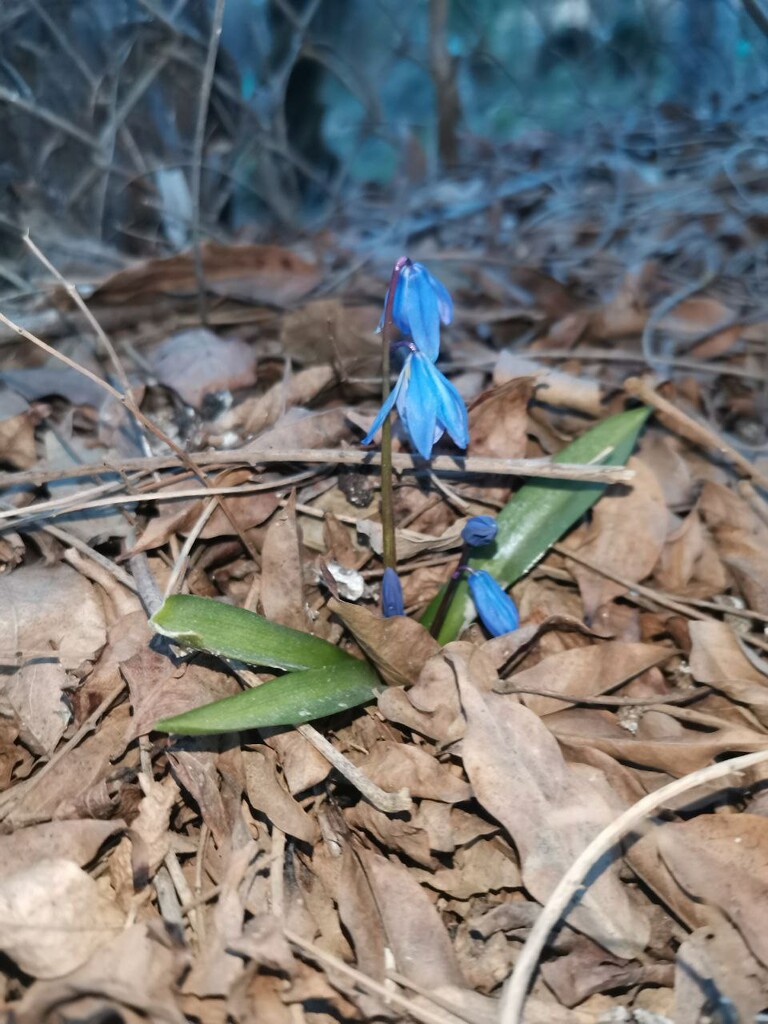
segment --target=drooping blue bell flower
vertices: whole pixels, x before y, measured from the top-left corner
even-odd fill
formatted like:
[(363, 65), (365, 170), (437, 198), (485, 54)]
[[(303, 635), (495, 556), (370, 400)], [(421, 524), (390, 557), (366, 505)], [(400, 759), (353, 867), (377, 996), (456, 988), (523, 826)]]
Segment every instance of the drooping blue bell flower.
[(433, 445), (446, 431), (459, 448), (466, 448), (469, 440), (468, 415), (463, 401), (457, 390), (433, 364), (429, 357), (413, 345), (394, 387), (385, 401), (363, 443), (368, 445), (395, 404), (414, 448), (427, 460), (431, 457)]
[(494, 517), (485, 515), (470, 517), (461, 532), (461, 537), (466, 544), (472, 547), (479, 547), (490, 543), (495, 539), (498, 527)]
[(519, 612), (513, 600), (486, 570), (470, 570), (468, 580), (471, 595), (480, 619), (488, 632), (495, 636), (499, 636), (517, 629), (519, 622)]
[[(440, 324), (449, 325), (453, 315), (453, 302), (445, 286), (430, 273), (424, 265), (408, 260), (398, 275), (392, 311), (392, 320), (404, 336), (411, 337), (418, 350), (422, 352), (434, 363), (438, 359), (440, 342)], [(385, 299), (385, 311), (379, 324), (379, 331), (383, 328), (389, 290)]]
[(395, 570), (388, 566), (384, 571), (381, 588), (381, 604), (384, 617), (404, 616), (404, 603), (401, 583)]

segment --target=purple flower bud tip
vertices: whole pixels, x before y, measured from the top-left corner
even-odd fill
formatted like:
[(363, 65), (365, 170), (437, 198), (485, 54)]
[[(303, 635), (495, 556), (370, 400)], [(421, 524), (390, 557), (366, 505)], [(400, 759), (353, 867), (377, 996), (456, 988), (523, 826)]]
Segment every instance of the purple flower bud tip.
[(395, 570), (388, 566), (384, 571), (381, 589), (381, 596), (382, 612), (385, 617), (402, 616), (404, 612), (404, 604), (401, 583)]
[(495, 539), (497, 532), (497, 523), (493, 517), (485, 515), (470, 517), (461, 532), (461, 536), (465, 543), (472, 547), (479, 547), (490, 543)]
[(479, 616), (487, 631), (496, 637), (517, 629), (519, 622), (519, 612), (512, 598), (505, 592), (497, 581), (486, 570), (470, 570), (468, 582), (471, 594)]

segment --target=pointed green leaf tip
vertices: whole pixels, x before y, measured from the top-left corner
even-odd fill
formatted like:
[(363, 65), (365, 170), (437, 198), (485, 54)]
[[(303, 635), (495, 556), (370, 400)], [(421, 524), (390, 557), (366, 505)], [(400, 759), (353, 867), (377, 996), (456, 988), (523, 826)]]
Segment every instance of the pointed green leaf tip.
[(210, 599), (184, 595), (170, 596), (150, 620), (157, 632), (183, 645), (248, 664), (280, 669), (298, 670), (236, 695), (157, 722), (154, 727), (159, 731), (191, 735), (222, 733), (260, 727), (301, 724), (375, 700), (381, 685), (371, 666), (320, 638), (270, 622), (257, 614)]
[[(498, 531), (492, 557), (473, 556), (467, 561), (470, 568), (487, 570), (506, 589), (534, 566), (553, 544), (559, 540), (603, 494), (607, 485), (565, 480), (536, 480), (523, 484), (497, 516)], [(552, 461), (580, 464), (621, 465), (626, 462), (651, 411), (645, 406), (609, 417), (597, 424), (554, 456)], [(454, 639), (476, 615), (466, 580), (459, 584), (438, 638), (443, 645)], [(427, 628), (431, 624), (442, 596), (442, 589), (429, 606), (421, 621)], [(607, 449), (610, 453), (600, 458)]]
[(241, 693), (157, 722), (154, 728), (159, 731), (187, 735), (212, 734), (272, 726), (293, 726), (328, 716), (373, 701), (381, 688), (377, 675), (367, 663), (349, 657), (348, 663), (288, 674)]

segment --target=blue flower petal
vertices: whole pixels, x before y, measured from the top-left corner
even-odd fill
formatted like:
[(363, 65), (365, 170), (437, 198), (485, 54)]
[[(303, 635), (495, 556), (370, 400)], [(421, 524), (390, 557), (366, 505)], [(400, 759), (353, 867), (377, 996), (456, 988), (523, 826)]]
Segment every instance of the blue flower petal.
[(370, 444), (387, 416), (391, 411), (403, 388), (405, 381), (408, 364), (408, 359), (397, 380), (394, 387), (390, 392), (383, 404), (368, 433), (361, 443), (364, 445)]
[(437, 295), (433, 286), (434, 280), (426, 269), (420, 264), (416, 263), (405, 268), (401, 276), (402, 285), (398, 290), (397, 300), (402, 294), (402, 308), (403, 318), (408, 324), (414, 344), (434, 363), (439, 355), (440, 337), (440, 313)]
[(384, 571), (381, 588), (381, 601), (383, 616), (390, 617), (404, 615), (404, 603), (401, 583), (395, 570), (388, 566)]
[(458, 447), (467, 448), (469, 440), (468, 415), (464, 402), (456, 389), (440, 371), (430, 364), (429, 369), (432, 380), (432, 385), (437, 401), (437, 423), (440, 433), (446, 430)]
[(480, 619), (488, 632), (495, 636), (499, 636), (517, 629), (519, 622), (519, 613), (513, 600), (490, 574), (484, 570), (470, 571), (468, 582), (471, 594)]
[(428, 358), (420, 352), (412, 352), (407, 359), (402, 373), (407, 375), (404, 387), (398, 397), (397, 406), (401, 418), (413, 445), (419, 453), (426, 459), (430, 458), (435, 440), (439, 437), (442, 432), (437, 425), (438, 400), (432, 374), (437, 373)]
[(461, 532), (461, 537), (467, 545), (474, 547), (482, 546), (490, 543), (495, 539), (498, 529), (495, 517), (482, 515), (469, 518)]
[(453, 301), (446, 287), (428, 271), (424, 268), (429, 279), (436, 296), (440, 320), (444, 325), (448, 325), (452, 322), (453, 316)]

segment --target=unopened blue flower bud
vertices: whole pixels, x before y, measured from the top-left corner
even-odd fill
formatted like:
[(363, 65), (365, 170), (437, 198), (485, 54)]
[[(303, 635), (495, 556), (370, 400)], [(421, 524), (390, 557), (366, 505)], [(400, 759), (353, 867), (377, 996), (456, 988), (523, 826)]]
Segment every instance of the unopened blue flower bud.
[(497, 581), (486, 570), (470, 570), (468, 582), (471, 594), (480, 619), (488, 632), (495, 636), (499, 636), (517, 629), (519, 622), (519, 612), (512, 598), (505, 592)]
[(381, 588), (381, 598), (382, 612), (385, 617), (404, 616), (404, 603), (401, 583), (395, 570), (388, 566), (384, 571)]
[(461, 532), (461, 536), (465, 543), (472, 547), (484, 546), (495, 539), (497, 532), (497, 524), (495, 518), (487, 515), (470, 517)]

